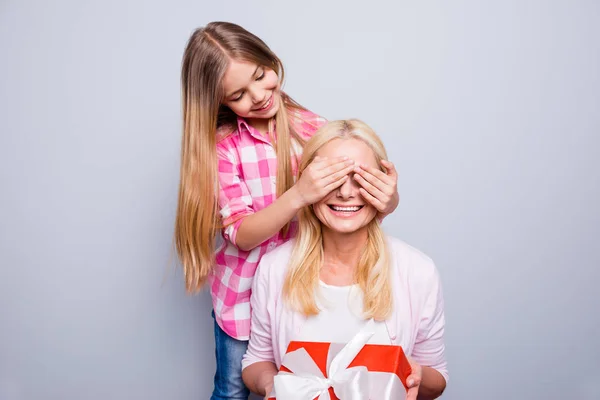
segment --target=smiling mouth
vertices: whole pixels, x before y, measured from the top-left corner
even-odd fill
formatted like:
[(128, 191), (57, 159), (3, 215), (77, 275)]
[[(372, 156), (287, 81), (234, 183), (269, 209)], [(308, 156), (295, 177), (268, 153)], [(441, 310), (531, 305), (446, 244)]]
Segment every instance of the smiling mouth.
[(255, 110), (256, 111), (262, 111), (268, 108), (269, 108), (272, 103), (273, 99), (273, 95), (271, 95), (271, 96), (267, 102), (261, 107)]
[(344, 212), (351, 213), (359, 211), (364, 207), (363, 205), (357, 206), (344, 206), (328, 205), (328, 207), (334, 211), (339, 212)]

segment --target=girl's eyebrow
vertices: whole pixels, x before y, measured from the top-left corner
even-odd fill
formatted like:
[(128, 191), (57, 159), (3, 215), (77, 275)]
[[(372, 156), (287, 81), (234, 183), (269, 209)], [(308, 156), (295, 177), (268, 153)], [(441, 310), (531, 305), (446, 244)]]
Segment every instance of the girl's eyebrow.
[[(241, 88), (237, 90), (232, 92), (225, 97), (228, 98), (244, 89), (242, 88)], [(258, 70), (260, 67), (258, 64), (255, 70), (252, 75), (252, 77), (256, 76), (256, 74)]]

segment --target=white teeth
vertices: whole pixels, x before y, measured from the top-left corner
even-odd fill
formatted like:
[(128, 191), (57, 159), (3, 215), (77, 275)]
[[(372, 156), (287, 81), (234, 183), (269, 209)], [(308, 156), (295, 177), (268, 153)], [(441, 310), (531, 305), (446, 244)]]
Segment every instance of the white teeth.
[(331, 206), (332, 209), (336, 211), (349, 212), (354, 212), (360, 210), (360, 207), (358, 206), (349, 207), (335, 206)]
[(271, 101), (271, 99), (269, 99), (266, 104), (262, 107), (259, 109), (261, 110), (265, 109), (270, 105)]

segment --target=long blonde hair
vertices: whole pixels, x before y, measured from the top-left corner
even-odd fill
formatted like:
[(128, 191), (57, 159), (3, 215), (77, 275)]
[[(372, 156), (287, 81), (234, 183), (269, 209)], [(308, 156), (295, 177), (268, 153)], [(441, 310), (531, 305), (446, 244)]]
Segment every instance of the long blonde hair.
[[(217, 131), (233, 131), (237, 117), (230, 109), (222, 104), (224, 97), (222, 81), (231, 60), (246, 61), (272, 69), (277, 73), (282, 85), (284, 77), (284, 69), (280, 60), (261, 39), (237, 25), (225, 22), (212, 22), (192, 33), (183, 55), (181, 78), (182, 93), (183, 123), (179, 193), (175, 229), (175, 246), (184, 270), (186, 289), (190, 292), (196, 292), (202, 287), (214, 266), (214, 251), (216, 234), (221, 227), (217, 199), (218, 182), (217, 177)], [(301, 106), (284, 93), (280, 92), (282, 106), (275, 116), (276, 129), (277, 179), (277, 196), (281, 195), (294, 184), (291, 156), (294, 139), (302, 146), (303, 140), (289, 123), (294, 111), (303, 110)], [(287, 232), (289, 224), (282, 229)]]
[[(307, 206), (299, 213), (299, 228), (288, 267), (288, 271), (283, 289), (284, 298), (293, 309), (308, 316), (319, 314), (319, 309), (316, 303), (316, 296), (321, 268), (324, 260), (321, 223), (315, 214), (312, 206)], [(383, 321), (391, 312), (393, 301), (390, 274), (390, 260), (386, 239), (378, 221), (376, 217), (367, 225), (367, 241), (359, 259), (356, 271), (355, 280), (362, 291), (364, 300), (364, 317)], [(383, 143), (373, 130), (362, 121), (353, 119), (331, 122), (319, 129), (311, 139), (306, 143), (300, 168), (300, 174), (311, 163), (319, 149), (334, 139), (355, 139), (364, 142), (373, 152), (378, 163), (387, 156)]]

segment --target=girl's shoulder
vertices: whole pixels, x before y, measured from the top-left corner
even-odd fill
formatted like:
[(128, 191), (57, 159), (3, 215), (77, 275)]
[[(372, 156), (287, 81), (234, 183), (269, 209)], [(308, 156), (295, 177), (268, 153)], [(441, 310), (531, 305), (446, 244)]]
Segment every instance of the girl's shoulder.
[(292, 118), (296, 121), (301, 122), (319, 127), (323, 125), (327, 122), (325, 118), (307, 109), (295, 108), (289, 111)]
[(290, 112), (290, 123), (295, 131), (302, 136), (306, 137), (310, 137), (320, 128), (327, 123), (327, 120), (321, 116), (310, 111), (306, 109), (291, 109)]
[(238, 128), (237, 126), (233, 124), (228, 123), (222, 125), (217, 128), (216, 134), (217, 144), (219, 144), (225, 140), (232, 137), (234, 133), (238, 132)]

